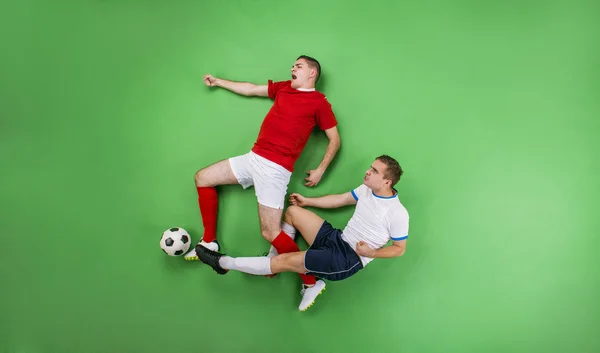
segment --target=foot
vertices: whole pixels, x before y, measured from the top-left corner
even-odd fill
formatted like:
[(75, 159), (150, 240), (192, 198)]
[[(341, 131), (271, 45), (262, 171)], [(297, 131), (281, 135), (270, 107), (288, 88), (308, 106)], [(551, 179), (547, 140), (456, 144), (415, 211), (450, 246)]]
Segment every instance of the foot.
[(299, 311), (305, 311), (311, 306), (312, 306), (317, 296), (321, 294), (325, 289), (325, 282), (322, 280), (318, 280), (315, 285), (309, 287), (303, 283), (303, 287), (301, 293), (303, 297), (299, 307)]
[(225, 274), (229, 271), (224, 269), (220, 266), (219, 260), (223, 255), (216, 251), (214, 251), (206, 247), (201, 244), (197, 244), (195, 248), (199, 260), (210, 266), (219, 274)]
[[(220, 247), (216, 239), (213, 242), (207, 243), (203, 241), (199, 242), (198, 245), (201, 245), (213, 251), (219, 251)], [(184, 255), (184, 259), (188, 261), (195, 261), (199, 260), (195, 248), (192, 248), (188, 253)]]

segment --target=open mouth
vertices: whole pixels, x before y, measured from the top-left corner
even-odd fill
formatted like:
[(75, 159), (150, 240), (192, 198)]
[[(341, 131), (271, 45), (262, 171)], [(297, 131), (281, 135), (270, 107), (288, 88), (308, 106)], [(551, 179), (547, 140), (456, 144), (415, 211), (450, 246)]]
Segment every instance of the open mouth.
[(292, 76), (292, 79), (296, 80), (294, 79), (297, 79), (297, 76), (292, 74), (291, 78)]

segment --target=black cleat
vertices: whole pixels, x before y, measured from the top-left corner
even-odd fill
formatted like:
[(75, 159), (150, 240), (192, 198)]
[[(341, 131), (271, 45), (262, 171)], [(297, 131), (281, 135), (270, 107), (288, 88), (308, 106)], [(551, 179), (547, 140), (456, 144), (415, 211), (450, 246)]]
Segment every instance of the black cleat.
[(224, 255), (218, 252), (213, 251), (199, 244), (195, 246), (195, 251), (199, 259), (199, 260), (212, 267), (217, 273), (222, 275), (227, 273), (229, 271), (222, 268), (219, 263), (219, 259)]

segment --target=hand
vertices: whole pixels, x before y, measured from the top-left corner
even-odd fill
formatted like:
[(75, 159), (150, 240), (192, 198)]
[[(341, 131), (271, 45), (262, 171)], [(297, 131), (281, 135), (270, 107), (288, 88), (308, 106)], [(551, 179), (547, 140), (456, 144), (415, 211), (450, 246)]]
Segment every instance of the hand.
[(316, 186), (320, 181), (324, 172), (322, 170), (318, 169), (314, 169), (306, 172), (309, 176), (304, 179), (307, 181), (304, 186), (313, 187), (311, 186)]
[(210, 74), (206, 74), (205, 76), (204, 74), (203, 80), (206, 85), (210, 87), (211, 86), (215, 86), (216, 84), (217, 79), (211, 75)]
[(356, 246), (356, 253), (361, 256), (371, 257), (370, 255), (373, 250), (364, 242), (363, 241), (359, 241)]
[(294, 193), (290, 195), (290, 203), (297, 206), (302, 207), (306, 205), (306, 198), (300, 194)]

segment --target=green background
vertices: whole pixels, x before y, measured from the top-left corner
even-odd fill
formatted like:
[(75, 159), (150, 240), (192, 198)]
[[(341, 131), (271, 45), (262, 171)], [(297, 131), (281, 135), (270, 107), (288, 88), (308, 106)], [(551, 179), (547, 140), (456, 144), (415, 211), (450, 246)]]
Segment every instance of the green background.
[[(598, 199), (599, 195), (600, 31), (598, 2), (548, 1), (366, 1), (362, 2), (330, 1), (76, 1), (4, 0), (0, 5), (0, 162), (2, 167), (0, 273), (0, 352), (599, 352), (600, 286)], [(317, 188), (303, 187), (304, 171), (317, 166), (328, 142), (323, 134), (314, 133), (298, 163), (289, 190), (311, 196), (346, 191), (358, 185), (374, 157), (385, 152), (397, 158), (406, 172), (397, 189), (411, 216), (408, 250), (402, 258), (377, 260), (348, 281), (332, 282), (307, 312), (298, 312), (300, 284), (297, 274), (284, 274), (272, 280), (233, 272), (221, 277), (204, 265), (165, 256), (157, 244), (162, 231), (172, 226), (186, 227), (196, 243), (203, 231), (192, 177), (197, 170), (217, 160), (247, 152), (271, 103), (268, 99), (247, 98), (202, 85), (202, 74), (255, 83), (288, 79), (291, 65), (300, 53), (320, 59), (325, 73), (318, 88), (326, 94), (340, 122), (342, 149)], [(221, 189), (219, 237), (224, 250), (233, 256), (260, 255), (270, 247), (260, 236), (254, 192), (233, 186)], [(341, 228), (353, 212), (349, 209), (316, 211)]]

